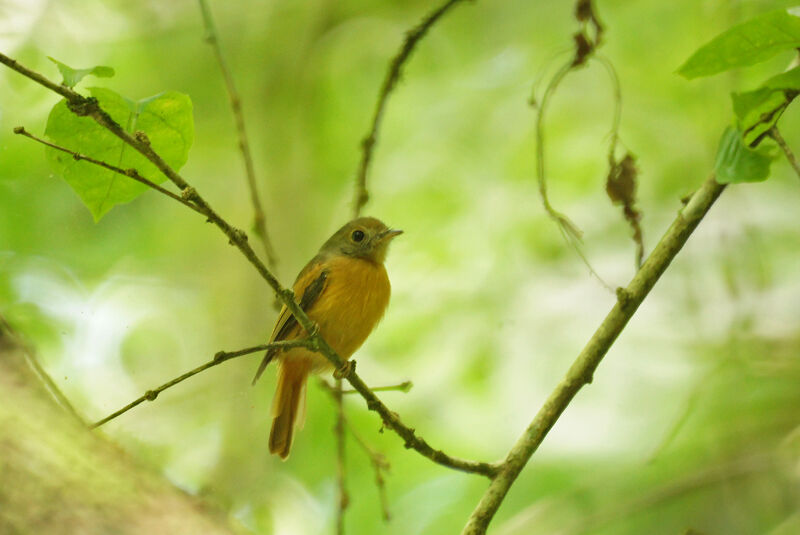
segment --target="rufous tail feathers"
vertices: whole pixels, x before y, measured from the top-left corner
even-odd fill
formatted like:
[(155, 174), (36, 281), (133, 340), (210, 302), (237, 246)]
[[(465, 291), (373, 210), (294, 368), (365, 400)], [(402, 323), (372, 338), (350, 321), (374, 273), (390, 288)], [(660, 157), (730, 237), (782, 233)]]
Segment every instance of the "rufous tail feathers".
[(301, 399), (305, 394), (305, 386), (310, 369), (303, 363), (297, 363), (287, 360), (280, 363), (279, 367), (277, 388), (273, 402), (273, 421), (269, 438), (269, 447), (270, 453), (279, 455), (284, 461), (290, 453), (294, 431), (297, 421)]

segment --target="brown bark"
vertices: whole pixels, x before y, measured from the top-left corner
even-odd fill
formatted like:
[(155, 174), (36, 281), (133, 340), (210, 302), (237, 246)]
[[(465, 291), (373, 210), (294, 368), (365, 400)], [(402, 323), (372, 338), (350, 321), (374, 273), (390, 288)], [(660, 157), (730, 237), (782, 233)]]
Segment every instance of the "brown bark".
[(56, 402), (32, 366), (28, 355), (0, 320), (0, 533), (7, 534), (130, 534), (229, 534), (241, 532), (230, 525), (224, 513), (174, 487), (151, 467), (144, 466), (98, 433), (90, 430)]

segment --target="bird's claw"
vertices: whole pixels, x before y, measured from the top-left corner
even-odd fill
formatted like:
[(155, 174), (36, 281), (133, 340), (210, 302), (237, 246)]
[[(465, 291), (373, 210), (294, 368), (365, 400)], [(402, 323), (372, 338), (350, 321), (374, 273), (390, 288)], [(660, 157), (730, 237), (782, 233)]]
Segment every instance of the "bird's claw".
[(338, 379), (342, 379), (348, 376), (351, 372), (354, 369), (355, 365), (354, 361), (345, 361), (343, 365), (339, 368), (335, 370), (333, 374), (334, 378)]

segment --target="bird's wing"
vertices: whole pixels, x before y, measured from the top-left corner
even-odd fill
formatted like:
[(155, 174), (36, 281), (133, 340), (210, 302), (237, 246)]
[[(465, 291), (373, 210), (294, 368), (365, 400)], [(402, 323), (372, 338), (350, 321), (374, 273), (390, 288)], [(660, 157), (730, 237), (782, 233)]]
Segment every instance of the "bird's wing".
[[(329, 272), (324, 266), (321, 258), (317, 256), (301, 271), (296, 280), (293, 288), (296, 296), (300, 295), (299, 307), (305, 312), (309, 310), (325, 289)], [(281, 310), (269, 341), (273, 342), (295, 338), (301, 329), (296, 319), (289, 309), (284, 305)], [(253, 380), (253, 385), (257, 381), (268, 364), (278, 353), (278, 349), (272, 349), (267, 351), (261, 363)]]

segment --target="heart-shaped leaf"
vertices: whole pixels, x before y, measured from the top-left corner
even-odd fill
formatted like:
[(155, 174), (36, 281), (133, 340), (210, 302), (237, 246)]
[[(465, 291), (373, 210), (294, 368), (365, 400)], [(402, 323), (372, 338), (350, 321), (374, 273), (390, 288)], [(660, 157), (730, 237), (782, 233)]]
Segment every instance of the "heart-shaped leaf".
[(59, 61), (52, 57), (48, 56), (51, 61), (56, 64), (63, 78), (62, 85), (72, 88), (80, 82), (85, 76), (90, 75), (103, 78), (109, 78), (114, 76), (115, 72), (113, 68), (108, 66), (96, 66), (84, 69), (75, 69)]
[[(194, 133), (191, 99), (186, 95), (176, 92), (167, 92), (136, 102), (127, 99), (111, 90), (102, 88), (89, 88), (90, 93), (107, 113), (128, 132), (142, 131), (146, 134), (152, 147), (176, 171), (186, 163)], [(80, 117), (70, 111), (65, 101), (61, 101), (51, 110), (45, 133), (56, 144), (124, 169), (134, 168), (143, 176), (156, 183), (161, 183), (166, 179), (151, 162), (89, 117)], [(121, 175), (84, 161), (77, 161), (68, 154), (47, 148), (48, 156), (57, 171), (73, 188), (89, 209), (97, 221), (115, 205), (131, 201), (144, 192), (147, 186)]]

